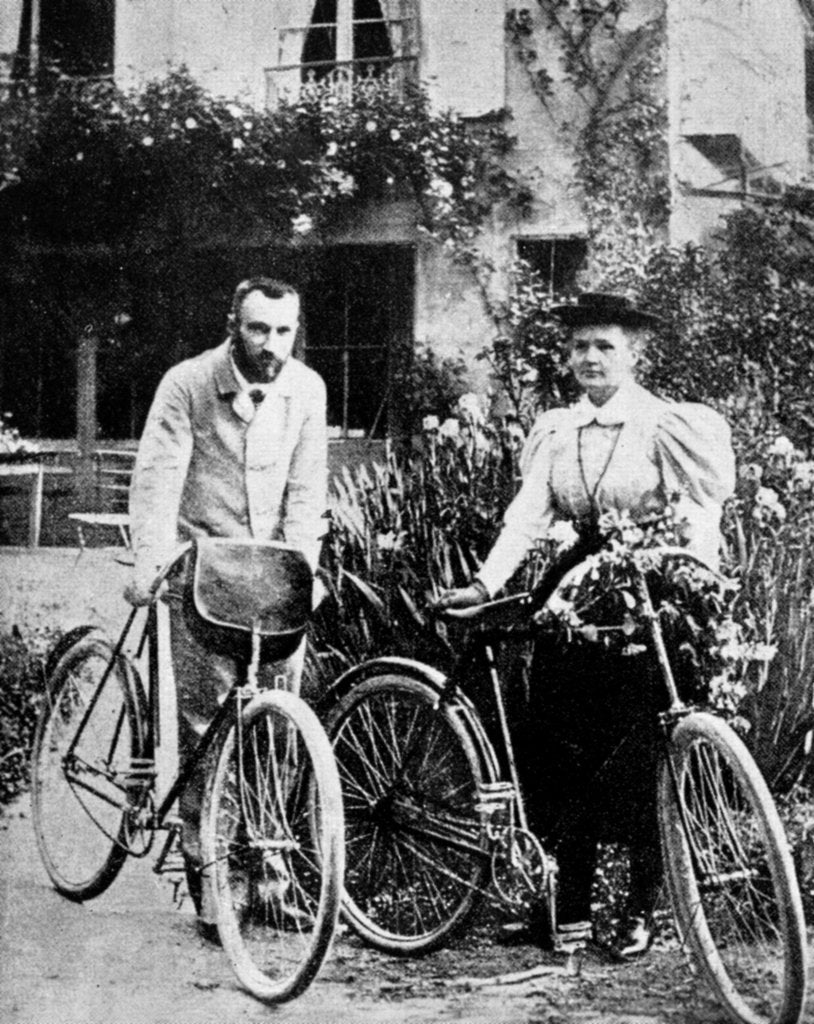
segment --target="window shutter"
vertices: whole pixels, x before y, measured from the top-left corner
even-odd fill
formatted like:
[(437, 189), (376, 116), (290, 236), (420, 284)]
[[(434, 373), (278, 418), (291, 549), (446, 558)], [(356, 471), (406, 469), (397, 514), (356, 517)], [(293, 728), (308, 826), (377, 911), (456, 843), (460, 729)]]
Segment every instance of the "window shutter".
[(0, 54), (12, 54), (17, 50), (21, 37), (21, 31), (24, 5), (22, 0), (5, 0), (3, 7), (3, 14), (0, 18)]
[(452, 107), (464, 116), (477, 117), (505, 106), (505, 59), (504, 0), (446, 0), (442, 3), (425, 2), (420, 7), (422, 48), (425, 57), (421, 76), (429, 82), (435, 105), (440, 109)]

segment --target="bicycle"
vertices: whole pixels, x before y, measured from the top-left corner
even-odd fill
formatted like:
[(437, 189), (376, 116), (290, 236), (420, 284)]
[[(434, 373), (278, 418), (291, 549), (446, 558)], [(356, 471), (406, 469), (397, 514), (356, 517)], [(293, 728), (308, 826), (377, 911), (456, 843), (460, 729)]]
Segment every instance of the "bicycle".
[[(582, 561), (544, 592), (519, 594), (467, 609), (442, 612), (443, 620), (467, 624), (470, 635), (448, 678), (426, 664), (398, 657), (378, 658), (351, 669), (336, 682), (325, 716), (344, 791), (349, 864), (343, 909), (348, 924), (373, 947), (398, 955), (419, 954), (436, 948), (467, 922), (481, 897), (517, 910), (544, 898), (550, 935), (556, 936), (556, 862), (529, 830), (495, 652), (497, 643), (509, 636), (534, 636), (535, 618), (552, 595), (577, 584), (589, 563)], [(805, 934), (801, 897), (784, 831), (768, 788), (745, 745), (721, 718), (685, 705), (679, 696), (644, 568), (636, 568), (636, 585), (669, 705), (659, 716), (662, 749), (658, 778), (659, 829), (668, 890), (680, 936), (730, 1018), (740, 1024), (795, 1024), (800, 1020), (806, 989)], [(487, 666), (499, 728), (499, 757), (478, 711), (464, 691), (477, 664)], [(682, 548), (663, 548), (659, 557), (663, 568), (675, 560), (705, 566)]]
[[(205, 765), (206, 782), (201, 819), (202, 883), (212, 892), (221, 942), (237, 978), (251, 994), (271, 1004), (288, 1000), (305, 991), (327, 956), (337, 924), (344, 866), (342, 795), (330, 744), (314, 712), (296, 694), (280, 689), (260, 690), (257, 677), (261, 659), (276, 660), (291, 654), (303, 636), (311, 606), (311, 571), (301, 554), (282, 545), (208, 539), (185, 545), (157, 576), (136, 649), (130, 656), (125, 649), (140, 610), (134, 607), (115, 645), (92, 626), (78, 627), (60, 641), (48, 660), (48, 701), (36, 729), (32, 769), (33, 822), (40, 855), (56, 891), (79, 903), (99, 895), (111, 885), (128, 856), (146, 857), (158, 833), (165, 833), (154, 871), (171, 871), (180, 827), (172, 809), (197, 767)], [(156, 595), (190, 552), (194, 562), (194, 607), (222, 642), (230, 643), (244, 669), (181, 772), (162, 779), (161, 671), (166, 609)], [(146, 661), (148, 680), (146, 692), (135, 662)]]

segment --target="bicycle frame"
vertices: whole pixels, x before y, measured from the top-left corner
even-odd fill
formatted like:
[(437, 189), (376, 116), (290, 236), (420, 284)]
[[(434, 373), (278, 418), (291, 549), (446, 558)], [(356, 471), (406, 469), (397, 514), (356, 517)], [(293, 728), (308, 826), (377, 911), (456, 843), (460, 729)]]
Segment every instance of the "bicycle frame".
[[(242, 724), (240, 711), (244, 704), (259, 692), (257, 677), (260, 653), (260, 637), (255, 629), (251, 639), (251, 657), (244, 680), (237, 680), (218, 709), (195, 748), (169, 784), (167, 791), (158, 807), (151, 810), (148, 818), (141, 821), (139, 826), (153, 832), (163, 827), (174, 805), (205, 758), (221, 728), (227, 720), (235, 721), (238, 732), (240, 767), (242, 773)], [(136, 659), (141, 658), (146, 645), (148, 673), (145, 757), (133, 763), (126, 775), (113, 781), (124, 793), (126, 806), (134, 813), (141, 813), (145, 809), (130, 795), (140, 790), (147, 792), (156, 780), (155, 751), (161, 740), (158, 655), (158, 597), (147, 608), (147, 617), (135, 649)], [(76, 774), (70, 766), (77, 747), (117, 663), (122, 658), (139, 611), (135, 606), (130, 612), (115, 646), (110, 660), (90, 699), (64, 758), (66, 774), (73, 784), (85, 789), (106, 802), (111, 802), (108, 797)], [(192, 545), (186, 543), (160, 572), (153, 587), (153, 592), (157, 595), (165, 579), (187, 554)], [(122, 726), (125, 712), (124, 707), (110, 746), (114, 749)], [(140, 853), (128, 846), (128, 852), (135, 856), (145, 856), (152, 846), (149, 842)], [(100, 776), (105, 774), (94, 766), (83, 764), (83, 771)], [(156, 871), (160, 871), (168, 849), (162, 852)]]
[[(473, 634), (465, 643), (445, 684), (444, 698), (452, 700), (470, 676), (472, 667), (484, 663), (489, 677), (492, 699), (497, 715), (500, 740), (510, 783), (498, 783), (499, 791), (480, 794), (478, 809), (487, 816), (508, 808), (510, 822), (515, 814), (522, 834), (530, 834), (523, 790), (520, 780), (514, 743), (495, 655), (496, 645), (511, 637), (531, 639), (540, 631), (533, 624), (553, 593), (580, 579), (585, 570), (584, 563), (569, 567), (553, 587), (545, 587), (543, 600), (532, 592), (526, 592), (470, 608), (443, 611), (440, 616), (448, 621), (471, 624)], [(668, 707), (657, 715), (665, 746), (677, 722), (690, 711), (679, 695), (658, 617), (647, 582), (645, 569), (637, 565), (635, 583), (648, 633), (668, 700)], [(682, 548), (663, 548), (662, 553), (687, 560), (713, 573), (708, 565)], [(669, 763), (674, 786), (678, 786), (673, 765)]]

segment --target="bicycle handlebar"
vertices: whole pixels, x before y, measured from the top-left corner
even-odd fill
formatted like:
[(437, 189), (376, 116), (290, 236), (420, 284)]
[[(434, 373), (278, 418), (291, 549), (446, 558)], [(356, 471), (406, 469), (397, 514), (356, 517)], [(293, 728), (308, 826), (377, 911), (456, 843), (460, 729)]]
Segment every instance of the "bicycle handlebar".
[[(442, 608), (433, 610), (432, 615), (449, 621), (479, 623), (493, 615), (497, 618), (501, 613), (521, 611), (535, 605), (534, 593), (526, 591), (521, 593), (463, 608)], [(722, 574), (711, 566), (707, 561), (687, 549), (677, 546), (665, 546), (648, 550), (658, 555), (660, 563), (671, 558), (681, 559), (695, 564), (708, 572), (717, 579), (724, 580)], [(592, 563), (586, 558), (566, 571), (541, 606), (545, 607), (553, 595), (567, 586), (578, 584), (586, 573), (592, 568)]]
[(171, 571), (191, 549), (193, 545), (193, 541), (186, 541), (178, 547), (171, 557), (167, 560), (158, 573), (150, 587), (150, 591), (153, 596), (154, 601), (157, 599), (159, 590)]

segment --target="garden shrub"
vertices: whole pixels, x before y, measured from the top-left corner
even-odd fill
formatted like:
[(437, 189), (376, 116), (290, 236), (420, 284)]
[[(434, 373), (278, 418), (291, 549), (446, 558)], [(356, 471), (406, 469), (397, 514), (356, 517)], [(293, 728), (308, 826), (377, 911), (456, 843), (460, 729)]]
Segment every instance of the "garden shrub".
[(38, 631), (24, 637), (15, 626), (12, 632), (0, 635), (0, 810), (28, 786), (30, 756), (37, 719), (45, 696), (45, 655), (54, 638), (48, 631)]

